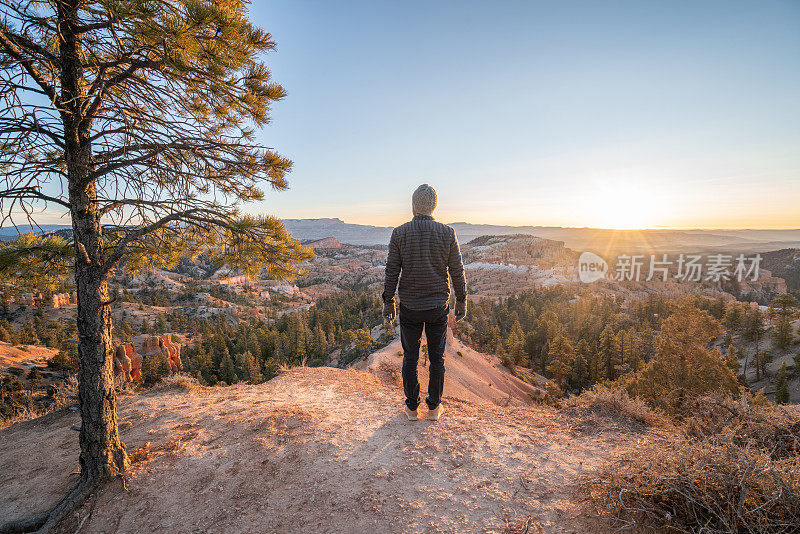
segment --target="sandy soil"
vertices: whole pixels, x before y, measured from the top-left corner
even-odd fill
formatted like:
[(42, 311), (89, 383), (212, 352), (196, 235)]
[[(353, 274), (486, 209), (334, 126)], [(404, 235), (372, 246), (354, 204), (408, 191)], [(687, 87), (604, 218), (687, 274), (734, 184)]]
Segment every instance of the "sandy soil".
[[(576, 490), (580, 476), (592, 473), (617, 453), (650, 436), (648, 432), (596, 416), (568, 414), (537, 406), (497, 406), (489, 402), (447, 399), (442, 420), (409, 422), (403, 414), (400, 388), (364, 371), (297, 367), (260, 386), (240, 385), (225, 388), (163, 387), (120, 398), (119, 415), (121, 433), (134, 462), (124, 481), (110, 483), (63, 527), (72, 533), (82, 520), (81, 532), (501, 532), (518, 531), (555, 533), (611, 531), (607, 521), (593, 517)], [(77, 434), (69, 427), (79, 422), (76, 412), (67, 410), (0, 430), (0, 518), (6, 519), (44, 510), (56, 503), (75, 481), (77, 470)]]

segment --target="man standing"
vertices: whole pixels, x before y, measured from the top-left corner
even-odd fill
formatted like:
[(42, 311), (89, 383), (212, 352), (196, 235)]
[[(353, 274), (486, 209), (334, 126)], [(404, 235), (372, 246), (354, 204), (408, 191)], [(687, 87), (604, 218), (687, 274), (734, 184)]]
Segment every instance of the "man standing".
[(451, 279), (456, 298), (455, 318), (458, 322), (466, 316), (466, 290), (463, 263), (454, 229), (433, 219), (432, 214), (437, 204), (436, 192), (430, 185), (422, 184), (412, 195), (413, 220), (394, 229), (391, 237), (385, 273), (385, 285), (383, 295), (383, 316), (391, 322), (395, 316), (395, 292), (399, 283), (399, 316), (403, 354), (402, 376), (406, 402), (405, 412), (409, 420), (417, 420), (417, 409), (420, 403), (420, 389), (417, 370), (421, 337), (424, 328), (427, 340), (429, 361), (429, 382), (426, 403), (429, 409), (429, 419), (438, 420), (442, 412), (441, 401), (444, 379), (444, 359), (450, 291), (448, 272)]

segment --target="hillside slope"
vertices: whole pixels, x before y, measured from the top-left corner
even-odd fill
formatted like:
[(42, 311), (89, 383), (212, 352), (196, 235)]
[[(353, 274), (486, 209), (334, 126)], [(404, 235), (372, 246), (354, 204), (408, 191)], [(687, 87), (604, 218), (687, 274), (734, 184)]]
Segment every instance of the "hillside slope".
[[(485, 401), (499, 405), (530, 405), (537, 399), (544, 397), (545, 393), (543, 389), (529, 384), (513, 375), (502, 365), (499, 357), (478, 352), (463, 343), (453, 335), (452, 328), (448, 328), (445, 355), (445, 374), (444, 397), (470, 401)], [(373, 353), (366, 359), (353, 365), (354, 368), (371, 371), (385, 378), (394, 379), (395, 383), (401, 387), (402, 351), (398, 328), (397, 338), (382, 349)], [(428, 378), (428, 367), (425, 358), (421, 356), (418, 368), (418, 373), (423, 400), (427, 390)], [(424, 334), (421, 345), (426, 345)]]
[(0, 342), (0, 371), (5, 371), (9, 368), (14, 367), (18, 367), (27, 372), (34, 366), (43, 366), (47, 364), (47, 360), (53, 357), (59, 350), (33, 345), (24, 345), (14, 346), (8, 343)]
[[(223, 388), (204, 388), (179, 379), (137, 395), (122, 396), (119, 403), (120, 431), (134, 462), (125, 483), (110, 483), (63, 528), (71, 533), (82, 520), (81, 532), (291, 532), (498, 532), (521, 531), (527, 523), (529, 532), (604, 532), (611, 525), (592, 516), (575, 490), (580, 476), (594, 472), (616, 454), (650, 438), (649, 431), (590, 413), (570, 414), (539, 406), (496, 406), (490, 403), (446, 399), (443, 420), (408, 422), (401, 411), (400, 389), (365, 371), (297, 367), (262, 385), (240, 385)], [(77, 435), (70, 427), (79, 422), (77, 413), (67, 410), (0, 430), (0, 516), (5, 520), (52, 507), (75, 480), (77, 468)]]

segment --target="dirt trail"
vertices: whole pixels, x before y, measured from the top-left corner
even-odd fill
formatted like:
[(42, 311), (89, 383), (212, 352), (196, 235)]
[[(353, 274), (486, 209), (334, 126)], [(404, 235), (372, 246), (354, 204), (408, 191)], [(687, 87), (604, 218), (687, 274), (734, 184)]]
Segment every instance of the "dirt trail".
[[(362, 371), (325, 368), (297, 368), (259, 386), (241, 385), (226, 388), (166, 387), (120, 398), (119, 428), (135, 463), (125, 482), (111, 483), (80, 511), (69, 532), (86, 516), (81, 532), (140, 532), (168, 530), (175, 532), (503, 532), (529, 524), (528, 532), (602, 532), (610, 527), (605, 521), (591, 517), (575, 491), (579, 476), (595, 470), (615, 453), (631, 447), (648, 434), (598, 417), (567, 415), (545, 407), (500, 407), (487, 403), (445, 399), (445, 416), (439, 421), (407, 421), (401, 411), (400, 389)], [(69, 427), (79, 422), (77, 414), (68, 410), (0, 430), (0, 518), (6, 519), (48, 509), (74, 484), (77, 468), (76, 433)]]

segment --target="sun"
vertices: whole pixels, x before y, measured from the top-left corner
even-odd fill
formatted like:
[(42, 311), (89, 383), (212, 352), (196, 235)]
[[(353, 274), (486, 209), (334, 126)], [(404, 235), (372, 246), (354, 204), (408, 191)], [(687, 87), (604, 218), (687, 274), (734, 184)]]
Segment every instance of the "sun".
[(618, 183), (600, 184), (595, 194), (588, 198), (586, 215), (590, 226), (601, 228), (619, 229), (623, 230), (651, 228), (656, 222), (656, 208), (659, 200), (645, 191), (640, 187), (632, 184)]

